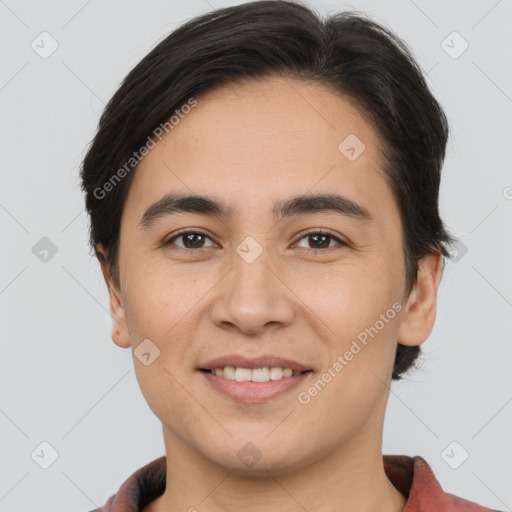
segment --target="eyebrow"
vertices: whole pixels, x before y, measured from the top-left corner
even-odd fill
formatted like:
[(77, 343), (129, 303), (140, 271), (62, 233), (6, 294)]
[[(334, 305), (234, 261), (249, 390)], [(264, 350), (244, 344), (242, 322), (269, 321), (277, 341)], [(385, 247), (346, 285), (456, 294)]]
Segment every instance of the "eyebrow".
[[(233, 208), (222, 200), (215, 197), (182, 193), (169, 193), (153, 204), (145, 211), (139, 223), (140, 229), (147, 229), (158, 220), (164, 217), (184, 212), (217, 217), (226, 220), (233, 216)], [(294, 197), (286, 200), (276, 202), (273, 207), (273, 216), (275, 221), (279, 221), (284, 218), (298, 215), (329, 211), (353, 218), (366, 221), (373, 220), (370, 212), (363, 206), (343, 196), (336, 194), (309, 194)]]

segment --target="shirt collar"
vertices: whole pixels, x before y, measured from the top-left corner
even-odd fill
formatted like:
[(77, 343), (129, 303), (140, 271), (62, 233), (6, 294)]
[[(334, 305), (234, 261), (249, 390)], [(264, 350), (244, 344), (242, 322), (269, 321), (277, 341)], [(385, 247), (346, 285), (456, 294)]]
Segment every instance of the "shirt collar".
[[(408, 499), (403, 512), (448, 512), (456, 511), (463, 512), (497, 512), (444, 492), (427, 462), (420, 456), (411, 457), (403, 455), (383, 455), (383, 462), (385, 473), (393, 485)], [(109, 498), (105, 506), (92, 512), (139, 512), (151, 502), (164, 493), (166, 485), (166, 456), (162, 456), (145, 465), (130, 476), (122, 485), (117, 493)]]

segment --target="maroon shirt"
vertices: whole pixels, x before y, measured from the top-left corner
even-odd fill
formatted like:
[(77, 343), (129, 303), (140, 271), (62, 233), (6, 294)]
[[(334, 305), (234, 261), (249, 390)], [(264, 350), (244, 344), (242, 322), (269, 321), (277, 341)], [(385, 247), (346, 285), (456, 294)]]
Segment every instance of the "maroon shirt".
[[(420, 456), (413, 457), (396, 455), (384, 455), (383, 459), (385, 472), (388, 478), (399, 491), (408, 499), (403, 512), (499, 512), (444, 492), (426, 461)], [(108, 498), (107, 503), (102, 507), (90, 512), (139, 512), (163, 493), (166, 486), (166, 457), (162, 456), (139, 469), (124, 482), (117, 493)]]

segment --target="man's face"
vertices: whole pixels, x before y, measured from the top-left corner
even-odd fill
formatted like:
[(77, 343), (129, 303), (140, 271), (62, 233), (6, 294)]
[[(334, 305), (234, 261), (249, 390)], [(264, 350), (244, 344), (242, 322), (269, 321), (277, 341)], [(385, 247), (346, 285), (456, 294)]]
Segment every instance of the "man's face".
[[(404, 313), (402, 309), (405, 277), (401, 221), (397, 205), (384, 176), (379, 137), (352, 102), (319, 86), (298, 81), (274, 79), (218, 89), (198, 98), (198, 105), (147, 154), (136, 171), (124, 208), (120, 236), (120, 313), (129, 336), (120, 333), (116, 343), (136, 349), (143, 340), (151, 340), (161, 353), (148, 367), (135, 357), (136, 374), (147, 403), (163, 424), (166, 447), (182, 446), (209, 461), (250, 473), (271, 468), (274, 472), (300, 466), (342, 450), (358, 451), (379, 444), (399, 329)], [(285, 358), (301, 364), (311, 372), (285, 382), (235, 384), (222, 376), (208, 375), (200, 369), (221, 356)], [(145, 225), (140, 224), (145, 212), (169, 193), (206, 196), (221, 201), (233, 211), (227, 217), (185, 211), (149, 216)], [(274, 217), (273, 206), (296, 197), (327, 194), (344, 197), (339, 210), (311, 208)], [(194, 232), (171, 240), (175, 234), (184, 230)], [(218, 390), (227, 383), (228, 394)]]

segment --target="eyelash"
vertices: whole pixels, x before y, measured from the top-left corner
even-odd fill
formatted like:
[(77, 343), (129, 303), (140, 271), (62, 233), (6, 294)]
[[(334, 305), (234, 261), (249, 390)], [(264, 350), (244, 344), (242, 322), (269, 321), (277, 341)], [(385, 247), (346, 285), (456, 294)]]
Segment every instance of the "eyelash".
[[(317, 230), (304, 233), (298, 239), (296, 243), (305, 238), (312, 235), (324, 235), (337, 242), (339, 246), (349, 247), (348, 243), (342, 240), (329, 231), (321, 229), (317, 229)], [(163, 247), (173, 245), (173, 241), (188, 234), (199, 234), (211, 239), (207, 234), (200, 231), (192, 230), (184, 230), (163, 241), (161, 245)], [(176, 248), (183, 251), (201, 253), (209, 248), (204, 248), (192, 249), (176, 246)], [(316, 249), (310, 248), (302, 248), (309, 252), (317, 253), (320, 251), (325, 251), (328, 249), (332, 249), (332, 247), (325, 248), (320, 248)]]

